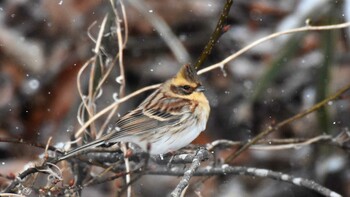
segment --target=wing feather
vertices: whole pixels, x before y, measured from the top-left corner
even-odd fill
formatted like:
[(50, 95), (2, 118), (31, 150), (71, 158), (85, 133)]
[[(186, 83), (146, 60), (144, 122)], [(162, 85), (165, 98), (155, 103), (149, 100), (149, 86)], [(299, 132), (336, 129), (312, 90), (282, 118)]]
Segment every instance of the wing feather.
[[(130, 112), (125, 115), (115, 123), (115, 127), (119, 127), (120, 131), (113, 131), (104, 138), (110, 142), (116, 142), (120, 138), (127, 136), (134, 135), (140, 135), (144, 133), (151, 132), (159, 132), (170, 127), (181, 123), (184, 119), (184, 115), (191, 112), (190, 101), (182, 98), (168, 98), (164, 95), (155, 92), (156, 95), (152, 94), (147, 98), (148, 102), (146, 103), (153, 103), (150, 105), (146, 105), (145, 102), (138, 107), (134, 110)], [(152, 99), (159, 100), (156, 102)], [(163, 96), (160, 99), (159, 96)]]

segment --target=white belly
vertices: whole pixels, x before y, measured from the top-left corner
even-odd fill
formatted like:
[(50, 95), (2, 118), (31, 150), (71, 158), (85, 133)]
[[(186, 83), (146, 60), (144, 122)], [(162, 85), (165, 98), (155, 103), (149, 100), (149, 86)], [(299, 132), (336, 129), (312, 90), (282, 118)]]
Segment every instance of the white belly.
[(161, 137), (157, 140), (152, 142), (141, 141), (137, 138), (134, 136), (130, 136), (120, 139), (120, 141), (131, 142), (132, 142), (140, 146), (142, 149), (146, 151), (148, 143), (151, 145), (150, 154), (164, 154), (170, 152), (175, 151), (186, 146), (192, 142), (203, 130), (205, 130), (209, 112), (203, 112), (201, 113), (200, 114), (201, 118), (197, 118), (202, 121), (200, 121), (190, 125), (181, 131), (177, 132), (178, 133), (173, 134), (169, 132), (164, 132), (163, 136)]

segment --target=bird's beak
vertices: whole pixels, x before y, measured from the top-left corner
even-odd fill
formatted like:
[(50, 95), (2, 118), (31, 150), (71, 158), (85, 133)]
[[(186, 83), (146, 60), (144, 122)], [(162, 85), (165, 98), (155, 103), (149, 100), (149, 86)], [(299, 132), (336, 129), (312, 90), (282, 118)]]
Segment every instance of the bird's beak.
[(195, 91), (200, 92), (204, 92), (206, 90), (204, 86), (201, 85), (199, 86), (195, 89)]

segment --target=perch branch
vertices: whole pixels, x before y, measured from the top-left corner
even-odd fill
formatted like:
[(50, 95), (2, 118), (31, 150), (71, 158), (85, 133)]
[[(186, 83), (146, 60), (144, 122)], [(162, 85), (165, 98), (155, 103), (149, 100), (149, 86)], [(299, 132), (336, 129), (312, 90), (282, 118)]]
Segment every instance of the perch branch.
[[(193, 176), (202, 176), (225, 175), (242, 175), (255, 177), (270, 178), (276, 180), (293, 184), (297, 186), (306, 188), (314, 191), (322, 195), (329, 197), (341, 197), (341, 195), (319, 184), (312, 180), (297, 177), (280, 172), (272, 171), (272, 170), (256, 168), (235, 166), (235, 167), (230, 166), (226, 164), (216, 167), (206, 167), (197, 169), (193, 174)], [(174, 176), (183, 176), (187, 171), (180, 168), (170, 170), (166, 168), (158, 168), (155, 170), (149, 170), (147, 174), (157, 175)]]

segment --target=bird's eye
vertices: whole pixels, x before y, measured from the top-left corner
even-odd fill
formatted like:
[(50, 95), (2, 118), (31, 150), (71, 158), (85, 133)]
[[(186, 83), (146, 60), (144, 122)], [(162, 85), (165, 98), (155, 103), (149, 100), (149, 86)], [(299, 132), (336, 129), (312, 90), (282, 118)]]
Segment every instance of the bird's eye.
[(187, 91), (190, 90), (191, 87), (187, 85), (183, 85), (185, 86), (182, 86), (183, 89)]

